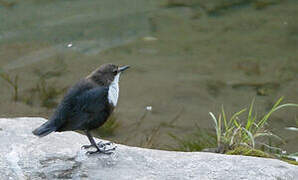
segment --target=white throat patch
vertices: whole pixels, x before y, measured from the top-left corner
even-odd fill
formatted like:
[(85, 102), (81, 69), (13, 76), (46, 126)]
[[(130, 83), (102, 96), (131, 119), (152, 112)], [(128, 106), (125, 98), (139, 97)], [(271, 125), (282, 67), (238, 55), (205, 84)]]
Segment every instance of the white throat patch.
[(120, 76), (121, 73), (118, 73), (114, 78), (114, 79), (110, 85), (109, 87), (108, 96), (109, 103), (110, 103), (115, 107), (117, 104), (118, 99), (119, 95), (119, 84), (118, 84)]

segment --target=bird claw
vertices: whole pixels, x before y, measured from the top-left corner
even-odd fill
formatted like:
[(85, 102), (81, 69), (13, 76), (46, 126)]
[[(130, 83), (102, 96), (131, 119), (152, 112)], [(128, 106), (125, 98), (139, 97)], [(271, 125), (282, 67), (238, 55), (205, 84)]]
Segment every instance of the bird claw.
[[(112, 145), (115, 143), (111, 142), (103, 142), (101, 141), (97, 143), (97, 146), (101, 148), (106, 148), (104, 147)], [(96, 147), (93, 145), (84, 145), (80, 148), (83, 149), (88, 149), (92, 147)]]
[(97, 149), (94, 151), (87, 151), (86, 154), (89, 155), (97, 153), (108, 154), (112, 154), (115, 149), (116, 151), (116, 146), (107, 149), (107, 146), (113, 145), (115, 143), (111, 142), (103, 142), (102, 141), (98, 142), (98, 143), (94, 145), (90, 144), (92, 145), (84, 145), (80, 148), (83, 149), (87, 149), (91, 147), (95, 147)]
[(101, 141), (97, 143), (97, 147), (98, 146), (102, 148), (106, 148), (104, 147), (112, 145), (115, 143), (111, 142), (103, 142)]
[(87, 151), (86, 154), (88, 155), (95, 154), (99, 153), (97, 154), (110, 154), (114, 153), (114, 152), (116, 149), (116, 147), (112, 147), (114, 148), (107, 149), (103, 148), (105, 149), (97, 148), (97, 150), (93, 151)]

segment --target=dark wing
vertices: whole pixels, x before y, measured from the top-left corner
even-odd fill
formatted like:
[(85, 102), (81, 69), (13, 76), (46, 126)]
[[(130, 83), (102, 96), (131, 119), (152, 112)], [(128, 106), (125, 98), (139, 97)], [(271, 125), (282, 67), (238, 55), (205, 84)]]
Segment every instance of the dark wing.
[(108, 102), (108, 87), (96, 87), (82, 92), (73, 99), (65, 102), (65, 106), (62, 111), (61, 118), (62, 116), (65, 122), (60, 126), (60, 128), (56, 131), (79, 130), (87, 130), (96, 128), (102, 125), (106, 120), (110, 114), (110, 110)]
[(63, 98), (59, 104), (51, 118), (50, 117), (49, 124), (50, 124), (56, 128), (56, 130), (59, 129), (66, 123), (68, 119), (74, 115), (75, 111), (74, 111), (76, 107), (77, 103), (77, 97), (81, 95), (83, 93), (94, 88), (94, 85), (93, 85), (85, 80), (82, 80), (79, 82), (71, 88), (69, 90)]
[(41, 137), (46, 135), (54, 131), (59, 131), (68, 121), (75, 113), (75, 109), (77, 104), (76, 100), (78, 96), (79, 96), (83, 93), (86, 92), (91, 89), (94, 88), (94, 84), (91, 83), (85, 79), (83, 79), (70, 89), (64, 97), (58, 106), (54, 114), (53, 115), (50, 119), (50, 120), (40, 126), (33, 131), (33, 134)]

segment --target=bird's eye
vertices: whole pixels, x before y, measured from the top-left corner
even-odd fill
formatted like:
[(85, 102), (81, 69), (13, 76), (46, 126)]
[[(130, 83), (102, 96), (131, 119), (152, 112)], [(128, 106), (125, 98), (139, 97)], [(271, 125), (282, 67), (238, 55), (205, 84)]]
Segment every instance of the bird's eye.
[(113, 74), (116, 75), (117, 75), (118, 71), (117, 69), (115, 70), (113, 70)]

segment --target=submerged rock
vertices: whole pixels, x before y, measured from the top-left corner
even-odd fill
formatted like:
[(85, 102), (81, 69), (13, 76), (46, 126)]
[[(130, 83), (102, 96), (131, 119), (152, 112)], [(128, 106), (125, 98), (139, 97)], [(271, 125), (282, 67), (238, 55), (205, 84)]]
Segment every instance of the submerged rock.
[(139, 148), (122, 145), (118, 145), (115, 153), (108, 155), (99, 154), (86, 156), (85, 154), (86, 150), (81, 150), (81, 146), (89, 143), (87, 137), (74, 132), (53, 133), (43, 138), (36, 137), (30, 133), (35, 128), (47, 120), (40, 118), (16, 118), (14, 119), (0, 119), (0, 179), (102, 179), (196, 179), (294, 179), (298, 179), (298, 167), (278, 160), (252, 157), (224, 155), (210, 153), (196, 152), (174, 152)]

